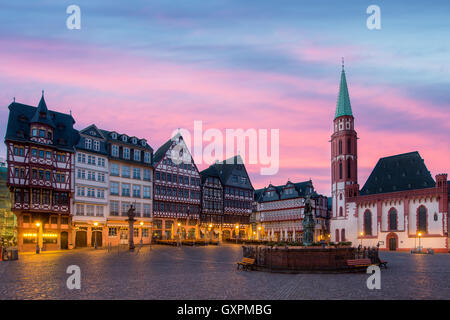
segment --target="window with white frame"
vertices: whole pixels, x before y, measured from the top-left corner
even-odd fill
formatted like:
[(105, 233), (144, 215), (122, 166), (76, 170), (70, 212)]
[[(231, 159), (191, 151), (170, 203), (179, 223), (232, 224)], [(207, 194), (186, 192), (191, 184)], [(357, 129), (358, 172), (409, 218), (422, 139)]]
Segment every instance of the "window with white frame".
[(104, 215), (104, 207), (102, 206), (97, 206), (96, 209), (96, 216), (101, 217), (105, 216)]
[(105, 167), (105, 160), (104, 158), (100, 158), (99, 156), (98, 161), (98, 166)]
[(136, 217), (141, 217), (141, 203), (136, 203), (135, 206), (135, 211)]
[(110, 174), (113, 176), (119, 176), (120, 172), (119, 165), (114, 163), (112, 163), (111, 166), (110, 170)]
[(148, 199), (151, 198), (151, 187), (149, 186), (144, 186), (143, 189), (143, 197)]
[(140, 178), (141, 174), (141, 169), (139, 168), (133, 168), (133, 178), (136, 179), (140, 179), (141, 177)]
[(89, 216), (94, 216), (95, 214), (95, 206), (93, 205), (86, 205), (86, 215)]
[(123, 150), (123, 158), (126, 159), (130, 159), (130, 149), (128, 147), (124, 147)]
[(114, 216), (118, 216), (119, 214), (119, 201), (110, 201), (110, 215)]
[(94, 140), (93, 143), (93, 148), (95, 151), (99, 151), (100, 149), (100, 142), (98, 140)]
[(151, 181), (151, 170), (149, 169), (143, 169), (143, 178), (144, 180)]
[(141, 152), (140, 150), (136, 150), (135, 148), (134, 153), (134, 160), (136, 161), (140, 161), (141, 159)]
[(92, 147), (92, 139), (86, 138), (85, 141), (85, 148), (87, 149), (91, 149)]
[(114, 157), (119, 157), (119, 146), (117, 145), (112, 145), (111, 148), (111, 155)]
[(144, 152), (144, 162), (146, 163), (150, 163), (150, 152)]
[(151, 204), (144, 204), (143, 207), (143, 217), (149, 217), (151, 216), (150, 205)]
[(82, 204), (77, 204), (76, 207), (76, 215), (80, 216), (84, 216), (84, 205)]
[(131, 170), (130, 166), (123, 165), (122, 168), (122, 177), (129, 178), (130, 178), (130, 170)]
[(133, 185), (133, 197), (140, 198), (141, 196), (141, 186), (139, 185)]

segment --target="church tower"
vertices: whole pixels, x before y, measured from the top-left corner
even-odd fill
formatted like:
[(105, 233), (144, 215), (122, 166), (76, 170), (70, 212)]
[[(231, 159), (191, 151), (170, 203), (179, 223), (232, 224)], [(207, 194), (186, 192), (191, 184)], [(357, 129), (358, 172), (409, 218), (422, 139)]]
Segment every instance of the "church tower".
[(357, 184), (357, 134), (354, 128), (354, 118), (352, 112), (345, 73), (344, 66), (342, 62), (342, 67), (339, 92), (333, 124), (333, 133), (331, 137), (331, 176), (332, 186), (331, 190), (332, 200), (332, 219), (347, 219), (346, 200), (346, 193), (345, 195), (346, 186)]

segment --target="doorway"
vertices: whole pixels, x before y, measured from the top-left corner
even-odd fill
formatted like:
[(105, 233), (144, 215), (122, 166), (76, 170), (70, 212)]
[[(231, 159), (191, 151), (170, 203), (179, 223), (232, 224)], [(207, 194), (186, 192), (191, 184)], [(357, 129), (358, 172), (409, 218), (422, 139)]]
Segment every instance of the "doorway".
[(387, 243), (387, 249), (389, 249), (391, 251), (396, 251), (398, 247), (398, 238), (396, 234), (392, 233), (390, 233), (387, 237), (386, 241)]
[(61, 242), (60, 240), (61, 249), (68, 249), (68, 232), (64, 231), (62, 232), (61, 233)]
[(91, 247), (95, 247), (95, 243), (97, 243), (97, 247), (102, 247), (102, 232), (97, 230), (93, 230), (91, 236)]
[(87, 232), (85, 231), (78, 231), (76, 232), (75, 247), (78, 248), (87, 247)]

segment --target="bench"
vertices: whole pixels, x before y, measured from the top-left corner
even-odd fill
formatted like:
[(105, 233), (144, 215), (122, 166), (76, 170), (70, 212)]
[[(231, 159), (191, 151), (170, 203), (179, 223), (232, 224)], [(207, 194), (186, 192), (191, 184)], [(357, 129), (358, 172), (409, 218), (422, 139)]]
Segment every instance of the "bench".
[(243, 257), (242, 261), (238, 262), (237, 263), (237, 267), (238, 271), (239, 269), (242, 265), (242, 269), (245, 270), (251, 269), (252, 267), (255, 263), (255, 259), (251, 258), (249, 258)]
[(371, 260), (366, 258), (367, 259), (356, 259), (348, 260), (346, 261), (348, 266), (353, 267), (367, 267), (371, 265), (373, 265), (372, 264)]

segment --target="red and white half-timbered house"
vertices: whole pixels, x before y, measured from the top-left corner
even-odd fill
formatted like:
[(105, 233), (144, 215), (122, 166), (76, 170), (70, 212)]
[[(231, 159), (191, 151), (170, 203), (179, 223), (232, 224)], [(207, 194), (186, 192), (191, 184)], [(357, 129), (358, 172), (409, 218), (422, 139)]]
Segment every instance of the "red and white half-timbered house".
[(67, 249), (71, 245), (71, 201), (73, 189), (74, 146), (79, 138), (78, 132), (73, 127), (75, 122), (71, 115), (48, 110), (43, 95), (37, 107), (14, 102), (9, 105), (9, 115), (5, 142), (7, 149), (8, 179), (7, 183), (11, 193), (12, 210), (18, 219), (18, 245), (20, 251), (35, 251), (39, 244), (39, 250)]

